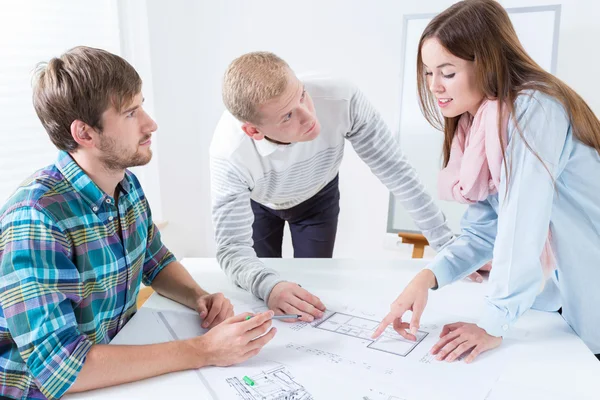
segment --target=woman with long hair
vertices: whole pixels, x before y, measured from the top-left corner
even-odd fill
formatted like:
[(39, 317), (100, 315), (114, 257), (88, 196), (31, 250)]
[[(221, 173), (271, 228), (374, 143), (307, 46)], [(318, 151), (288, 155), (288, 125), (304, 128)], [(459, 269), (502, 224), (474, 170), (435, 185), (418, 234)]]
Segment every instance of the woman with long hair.
[[(439, 360), (453, 361), (468, 353), (464, 361), (470, 362), (480, 353), (499, 346), (505, 334), (523, 313), (533, 307), (554, 312), (562, 306), (562, 316), (595, 354), (600, 353), (600, 291), (596, 288), (600, 280), (600, 122), (582, 98), (563, 82), (543, 69), (526, 53), (518, 39), (507, 12), (494, 0), (466, 0), (455, 4), (434, 18), (422, 34), (418, 48), (417, 69), (418, 89), (422, 111), (429, 122), (444, 132), (443, 167), (438, 181), (440, 198), (470, 204), (462, 220), (462, 232), (453, 242), (444, 248), (424, 270), (417, 274), (391, 306), (391, 310), (373, 336), (379, 336), (390, 323), (401, 336), (414, 340), (430, 289), (436, 289), (465, 277), (487, 262), (493, 260), (484, 312), (477, 324), (458, 322), (444, 327), (439, 342), (431, 349)], [(411, 309), (411, 322), (401, 320), (403, 314)]]

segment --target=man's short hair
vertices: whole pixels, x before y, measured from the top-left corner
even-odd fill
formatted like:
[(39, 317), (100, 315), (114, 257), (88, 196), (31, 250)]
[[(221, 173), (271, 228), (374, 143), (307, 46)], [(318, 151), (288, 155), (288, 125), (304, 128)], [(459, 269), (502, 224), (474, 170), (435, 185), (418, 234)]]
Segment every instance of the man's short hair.
[(243, 55), (233, 61), (229, 66), (225, 74), (223, 82), (223, 100), (226, 107), (232, 115), (242, 122), (259, 122), (260, 117), (256, 108), (266, 102), (281, 95), (286, 88), (288, 75), (291, 71), (287, 63), (276, 55), (269, 52), (252, 52)]
[(133, 101), (134, 97), (141, 92), (142, 81), (135, 69), (121, 57), (104, 50), (82, 46), (73, 48), (59, 57), (37, 65), (33, 83), (33, 102), (36, 112), (54, 145), (61, 150), (75, 151), (78, 145), (71, 135), (70, 126), (74, 120), (79, 120), (102, 132), (102, 115), (111, 105), (119, 112)]

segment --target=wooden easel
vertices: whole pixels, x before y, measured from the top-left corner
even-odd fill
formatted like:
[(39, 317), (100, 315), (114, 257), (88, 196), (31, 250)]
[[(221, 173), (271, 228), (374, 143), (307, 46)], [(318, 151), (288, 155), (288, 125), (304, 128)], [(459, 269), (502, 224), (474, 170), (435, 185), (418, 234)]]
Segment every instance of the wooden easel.
[(402, 243), (412, 244), (413, 246), (412, 258), (423, 258), (424, 254), (424, 250), (425, 246), (429, 245), (429, 243), (425, 237), (421, 234), (414, 233), (408, 232), (399, 232), (398, 235), (402, 239)]

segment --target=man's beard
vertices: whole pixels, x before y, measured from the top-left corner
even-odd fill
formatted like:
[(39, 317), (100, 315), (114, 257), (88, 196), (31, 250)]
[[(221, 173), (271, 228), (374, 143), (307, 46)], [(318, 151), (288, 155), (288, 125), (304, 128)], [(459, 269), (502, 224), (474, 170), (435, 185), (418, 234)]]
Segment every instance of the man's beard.
[[(143, 154), (137, 151), (132, 154), (128, 153), (125, 149), (119, 147), (114, 139), (105, 137), (102, 137), (99, 148), (103, 153), (100, 160), (107, 170), (118, 171), (124, 170), (128, 168), (145, 165), (149, 163), (152, 157), (152, 153), (151, 149), (148, 149), (148, 154)], [(149, 136), (142, 141), (143, 142), (147, 140), (151, 137)]]

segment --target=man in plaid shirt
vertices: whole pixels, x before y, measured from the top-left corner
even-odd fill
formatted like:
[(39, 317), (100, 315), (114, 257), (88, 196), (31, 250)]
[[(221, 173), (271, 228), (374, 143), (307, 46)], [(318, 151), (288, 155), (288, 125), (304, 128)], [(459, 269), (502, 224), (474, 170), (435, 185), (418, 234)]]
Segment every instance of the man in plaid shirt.
[[(133, 67), (120, 57), (98, 49), (78, 47), (38, 68), (33, 97), (35, 109), (51, 140), (60, 151), (56, 163), (37, 172), (23, 183), (0, 210), (0, 397), (16, 398), (53, 399), (71, 393), (129, 382), (180, 370), (238, 363), (256, 354), (273, 337), (275, 329), (255, 340), (270, 329), (272, 311), (266, 312), (246, 321), (246, 314), (234, 316), (232, 304), (220, 293), (210, 294), (202, 289), (162, 243), (140, 183), (127, 168), (147, 164), (151, 158), (151, 135), (158, 127), (142, 108), (141, 79)], [(136, 310), (136, 298), (142, 281), (164, 295), (197, 311), (209, 333), (187, 340), (144, 346), (107, 346)]]

